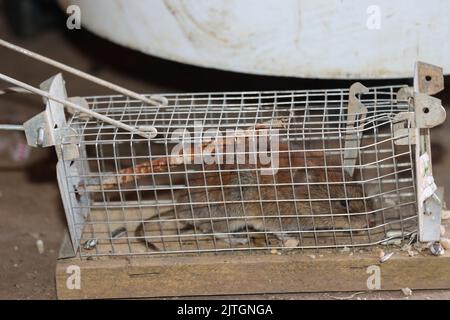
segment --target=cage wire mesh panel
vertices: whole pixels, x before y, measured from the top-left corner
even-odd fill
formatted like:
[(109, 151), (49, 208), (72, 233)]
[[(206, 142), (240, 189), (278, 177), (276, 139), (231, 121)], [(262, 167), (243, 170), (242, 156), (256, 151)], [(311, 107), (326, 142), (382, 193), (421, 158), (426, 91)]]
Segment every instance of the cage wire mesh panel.
[[(389, 239), (389, 231), (395, 230), (406, 236), (417, 230), (417, 218), (413, 145), (408, 135), (395, 135), (394, 126), (411, 127), (408, 119), (398, 120), (394, 117), (400, 112), (411, 111), (407, 100), (397, 100), (397, 92), (402, 86), (371, 87), (369, 92), (358, 97), (367, 110), (364, 118), (358, 112), (352, 124), (348, 113), (349, 89), (293, 91), (167, 94), (168, 106), (150, 106), (123, 96), (99, 96), (86, 98), (92, 110), (132, 126), (154, 126), (158, 132), (156, 137), (149, 139), (123, 131), (78, 112), (69, 119), (68, 124), (73, 130), (62, 139), (61, 149), (73, 146), (76, 139), (80, 156), (70, 161), (64, 161), (60, 173), (69, 193), (66, 197), (70, 204), (71, 214), (82, 215), (84, 219), (72, 219), (79, 240), (81, 256), (245, 251), (288, 248), (333, 248), (366, 246), (378, 244)], [(407, 143), (395, 143), (405, 138)]]

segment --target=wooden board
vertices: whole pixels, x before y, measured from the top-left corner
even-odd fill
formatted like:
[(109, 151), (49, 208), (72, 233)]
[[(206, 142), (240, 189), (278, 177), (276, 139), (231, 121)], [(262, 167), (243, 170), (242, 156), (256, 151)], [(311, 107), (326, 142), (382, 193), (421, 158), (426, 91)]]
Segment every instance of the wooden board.
[[(117, 256), (79, 257), (58, 260), (56, 270), (56, 279), (57, 295), (59, 299), (132, 298), (182, 297), (229, 295), (339, 291), (368, 291), (367, 281), (373, 274), (373, 266), (379, 267), (380, 275), (380, 290), (397, 290), (407, 287), (413, 289), (450, 289), (450, 250), (440, 257), (432, 256), (427, 248), (411, 258), (406, 252), (392, 246), (374, 246), (350, 251), (326, 249), (316, 250), (311, 249), (301, 250), (278, 250), (274, 253), (268, 250), (193, 254), (159, 254), (140, 256)], [(69, 289), (67, 285), (73, 275), (74, 266), (80, 269), (80, 289)], [(395, 253), (389, 260), (380, 264), (378, 250)], [(142, 243), (132, 246), (141, 246), (141, 254), (149, 254)], [(115, 254), (121, 254), (120, 246), (116, 246)], [(449, 231), (449, 220), (442, 220)], [(123, 254), (130, 253), (123, 247)], [(110, 218), (114, 218), (114, 213), (110, 212)]]
[[(184, 256), (148, 257), (101, 257), (90, 260), (77, 258), (58, 260), (56, 271), (57, 294), (59, 299), (102, 298), (138, 298), (249, 294), (339, 291), (368, 291), (367, 280), (372, 274), (367, 273), (369, 266), (379, 266), (381, 278), (381, 290), (396, 290), (406, 287), (413, 289), (450, 289), (450, 253), (437, 257), (423, 253), (413, 257), (397, 249), (392, 257), (386, 262), (380, 265), (376, 249), (366, 252), (337, 252), (305, 251), (301, 253), (286, 251), (280, 255), (267, 253), (251, 253)], [(67, 273), (68, 267), (76, 265), (80, 267), (80, 289), (67, 289), (67, 282), (71, 274)]]

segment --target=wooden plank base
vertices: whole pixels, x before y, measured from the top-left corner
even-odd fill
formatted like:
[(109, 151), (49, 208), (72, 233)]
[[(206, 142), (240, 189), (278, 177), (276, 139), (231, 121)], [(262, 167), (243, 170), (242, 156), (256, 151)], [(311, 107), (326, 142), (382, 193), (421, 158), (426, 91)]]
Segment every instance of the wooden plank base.
[[(338, 291), (368, 291), (367, 280), (371, 275), (368, 271), (368, 266), (379, 266), (381, 274), (381, 290), (396, 290), (406, 287), (413, 289), (450, 289), (450, 255), (448, 251), (444, 256), (436, 257), (423, 252), (417, 256), (409, 257), (407, 253), (396, 249), (394, 254), (387, 262), (380, 264), (376, 249), (366, 252), (344, 253), (336, 252), (323, 254), (319, 251), (306, 251), (302, 252), (286, 251), (280, 255), (267, 253), (248, 253), (186, 256), (116, 257), (101, 257), (90, 260), (75, 258), (59, 260), (57, 264), (56, 273), (57, 294), (59, 299), (102, 298), (142, 298), (250, 294)], [(80, 267), (80, 289), (68, 289), (67, 282), (71, 274), (67, 273), (68, 267), (74, 265)]]

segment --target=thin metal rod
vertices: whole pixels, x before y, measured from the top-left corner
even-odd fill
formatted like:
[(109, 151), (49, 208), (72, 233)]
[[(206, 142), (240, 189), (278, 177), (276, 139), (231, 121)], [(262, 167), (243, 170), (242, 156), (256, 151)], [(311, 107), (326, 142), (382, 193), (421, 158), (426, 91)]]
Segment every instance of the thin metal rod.
[(91, 75), (80, 70), (74, 68), (62, 63), (36, 53), (21, 47), (13, 44), (2, 39), (0, 39), (0, 45), (15, 51), (39, 61), (43, 62), (87, 80), (108, 88), (112, 90), (147, 103), (153, 105), (157, 106), (162, 104), (166, 105), (168, 100), (163, 97), (157, 96), (151, 96), (150, 99), (142, 95), (107, 81)]
[(17, 131), (24, 131), (24, 129), (23, 125), (16, 125), (4, 124), (0, 124), (0, 130), (4, 130)]
[(20, 87), (7, 87), (9, 88), (0, 89), (0, 95), (14, 93), (30, 93), (29, 91), (24, 89)]
[(52, 95), (45, 91), (39, 89), (20, 81), (0, 73), (0, 79), (15, 85), (23, 88), (31, 92), (47, 98), (72, 108), (76, 110), (87, 114), (99, 120), (110, 124), (114, 126), (130, 132), (138, 134), (145, 138), (152, 138), (154, 135), (151, 133), (145, 133), (135, 128), (125, 124), (119, 121), (115, 120), (86, 108), (80, 106), (71, 102), (57, 97)]

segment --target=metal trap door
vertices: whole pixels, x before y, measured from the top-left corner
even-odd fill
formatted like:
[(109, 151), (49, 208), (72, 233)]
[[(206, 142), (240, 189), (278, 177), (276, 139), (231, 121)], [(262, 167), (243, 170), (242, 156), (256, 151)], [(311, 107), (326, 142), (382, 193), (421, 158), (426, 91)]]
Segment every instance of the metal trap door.
[(412, 151), (411, 158), (414, 165), (414, 176), (416, 199), (416, 206), (418, 221), (418, 239), (422, 242), (432, 242), (440, 240), (440, 233), (441, 217), (443, 206), (443, 189), (437, 187), (434, 181), (432, 170), (430, 135), (430, 129), (443, 123), (446, 117), (446, 113), (439, 99), (430, 96), (441, 91), (444, 87), (443, 80), (442, 68), (421, 62), (417, 62), (415, 67), (414, 86), (401, 89), (397, 94), (397, 99), (408, 101), (410, 107), (409, 111), (400, 113), (396, 116), (393, 128), (397, 146), (410, 146)]
[[(35, 136), (31, 132), (37, 132), (36, 141), (38, 145), (54, 145), (58, 157), (58, 161), (56, 166), (57, 180), (64, 209), (72, 248), (64, 244), (60, 253), (60, 257), (67, 257), (74, 256), (78, 250), (84, 227), (89, 211), (90, 198), (84, 194), (80, 194), (78, 188), (86, 171), (86, 154), (85, 149), (81, 147), (80, 141), (82, 137), (80, 133), (80, 128), (75, 127), (71, 127), (67, 124), (66, 117), (63, 106), (52, 100), (48, 99), (46, 110), (41, 116), (45, 115), (49, 118), (45, 121), (40, 120), (39, 116), (25, 124), (27, 128), (27, 140), (34, 140)], [(60, 74), (43, 83), (41, 87), (57, 97), (66, 100), (67, 96), (62, 77)], [(43, 142), (41, 138), (43, 130), (45, 132)], [(52, 125), (46, 128), (45, 123)], [(36, 125), (37, 131), (33, 130)]]
[(415, 67), (414, 84), (414, 91), (411, 90), (404, 92), (404, 96), (414, 101), (414, 108), (415, 128), (408, 133), (415, 139), (415, 155), (419, 224), (419, 240), (423, 242), (430, 242), (439, 241), (441, 236), (440, 228), (443, 205), (443, 188), (438, 189), (433, 178), (431, 152), (430, 129), (443, 123), (446, 117), (446, 112), (439, 99), (430, 96), (442, 91), (444, 87), (443, 72), (442, 68), (421, 62), (417, 62)]

